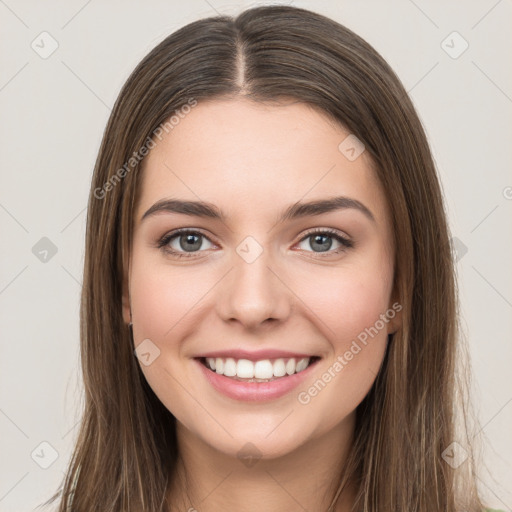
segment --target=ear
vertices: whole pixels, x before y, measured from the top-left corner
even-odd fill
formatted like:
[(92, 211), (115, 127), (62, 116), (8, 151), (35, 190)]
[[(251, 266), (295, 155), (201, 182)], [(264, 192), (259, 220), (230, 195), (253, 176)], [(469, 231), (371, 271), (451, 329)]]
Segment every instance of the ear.
[[(397, 331), (402, 327), (402, 317), (403, 307), (397, 300), (390, 305), (388, 312), (389, 312), (388, 316), (390, 319), (388, 323), (388, 334), (393, 334)], [(395, 313), (392, 319), (391, 316)]]
[(403, 323), (403, 306), (400, 300), (399, 301), (399, 296), (395, 288), (391, 296), (389, 305), (387, 315), (389, 319), (388, 326), (388, 334), (393, 334), (401, 328)]
[(128, 276), (126, 272), (123, 279), (122, 292), (122, 313), (124, 322), (128, 325), (131, 321), (131, 304), (129, 290)]

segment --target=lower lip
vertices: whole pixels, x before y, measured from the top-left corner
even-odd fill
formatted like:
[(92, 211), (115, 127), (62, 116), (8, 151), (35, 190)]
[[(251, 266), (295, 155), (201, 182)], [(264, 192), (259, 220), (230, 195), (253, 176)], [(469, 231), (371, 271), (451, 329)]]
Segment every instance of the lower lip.
[(243, 401), (266, 401), (278, 398), (290, 392), (305, 380), (311, 373), (319, 360), (315, 361), (304, 370), (295, 374), (275, 379), (277, 380), (266, 382), (245, 382), (232, 379), (209, 369), (202, 363), (200, 359), (195, 359), (201, 370), (208, 381), (217, 391), (233, 399)]

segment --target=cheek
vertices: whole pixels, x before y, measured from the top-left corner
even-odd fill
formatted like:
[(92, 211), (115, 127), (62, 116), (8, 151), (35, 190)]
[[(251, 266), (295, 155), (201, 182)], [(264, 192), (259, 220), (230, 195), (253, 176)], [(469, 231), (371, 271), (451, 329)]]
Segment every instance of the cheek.
[(162, 339), (164, 333), (172, 327), (174, 320), (172, 313), (179, 305), (176, 292), (170, 293), (171, 288), (162, 276), (155, 275), (152, 271), (148, 270), (140, 274), (133, 279), (132, 292), (133, 296), (132, 300), (134, 329), (144, 338), (157, 339)]
[(149, 365), (140, 364), (140, 368), (149, 385), (160, 400), (173, 414), (180, 416), (180, 412), (190, 408), (190, 396), (184, 392), (181, 384), (186, 378), (182, 364), (180, 339), (186, 336), (190, 328), (190, 321), (195, 315), (208, 286), (203, 280), (194, 278), (189, 269), (178, 270), (160, 262), (151, 261), (149, 256), (134, 252), (132, 262), (131, 289), (133, 316), (133, 334), (135, 347), (147, 339), (155, 344), (159, 351), (157, 358)]
[(140, 337), (153, 338), (162, 342), (166, 339), (170, 339), (175, 330), (182, 322), (186, 323), (187, 315), (199, 308), (201, 299), (207, 292), (211, 284), (204, 280), (204, 275), (196, 275), (188, 268), (181, 271), (160, 263), (149, 263), (141, 258), (137, 260), (134, 256), (133, 263), (131, 292), (132, 300), (134, 329), (138, 331)]
[[(314, 305), (313, 310), (317, 319), (315, 323), (328, 343), (327, 348), (328, 352), (317, 374), (306, 382), (298, 391), (297, 400), (303, 410), (308, 412), (308, 417), (325, 417), (324, 423), (316, 428), (319, 433), (335, 427), (341, 420), (353, 412), (370, 390), (380, 369), (386, 349), (389, 320), (395, 315), (393, 310), (390, 315), (388, 281), (375, 274), (358, 274), (353, 271), (346, 274), (339, 274), (335, 284), (330, 280), (328, 292), (322, 291), (320, 287), (310, 288), (305, 302)], [(326, 418), (325, 411), (330, 411)], [(387, 322), (381, 318), (387, 318)]]
[[(309, 277), (303, 277), (295, 290), (297, 295), (307, 307), (302, 308), (303, 314), (310, 310), (309, 316), (312, 322), (317, 326), (336, 351), (343, 350), (345, 345), (367, 329), (371, 328), (388, 309), (391, 290), (390, 284), (391, 280), (385, 266), (377, 266), (371, 267), (354, 265), (334, 270), (328, 269), (324, 272), (316, 272)], [(379, 329), (387, 333), (387, 322), (384, 327), (379, 323)]]

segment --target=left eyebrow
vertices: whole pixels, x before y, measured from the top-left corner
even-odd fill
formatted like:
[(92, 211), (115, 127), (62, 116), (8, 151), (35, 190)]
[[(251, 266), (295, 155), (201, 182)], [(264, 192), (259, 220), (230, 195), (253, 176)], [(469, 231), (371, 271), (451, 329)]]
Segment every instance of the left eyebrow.
[[(355, 209), (361, 212), (369, 219), (375, 223), (375, 218), (372, 212), (362, 203), (355, 199), (343, 196), (339, 196), (333, 198), (303, 202), (298, 202), (288, 206), (278, 219), (279, 223), (289, 220), (310, 216), (314, 216), (338, 210), (351, 209)], [(163, 199), (152, 205), (143, 215), (140, 220), (141, 222), (145, 219), (159, 212), (177, 213), (192, 216), (213, 218), (226, 223), (228, 216), (214, 204), (202, 201), (193, 201), (173, 199)]]

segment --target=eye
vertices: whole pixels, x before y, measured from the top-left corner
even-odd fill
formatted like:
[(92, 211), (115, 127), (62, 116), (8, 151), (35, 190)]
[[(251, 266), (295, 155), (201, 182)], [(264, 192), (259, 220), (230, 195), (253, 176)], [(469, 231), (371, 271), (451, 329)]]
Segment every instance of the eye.
[[(180, 258), (194, 257), (199, 253), (209, 248), (203, 248), (203, 242), (206, 241), (214, 246), (207, 236), (199, 231), (185, 228), (174, 231), (163, 236), (157, 243), (157, 247), (173, 257)], [(308, 232), (301, 240), (299, 244), (309, 241), (308, 246), (314, 250), (312, 251), (302, 248), (300, 249), (317, 254), (320, 257), (331, 256), (345, 251), (354, 245), (352, 241), (338, 233), (337, 231), (329, 229), (316, 229)], [(331, 250), (333, 243), (332, 238), (339, 245), (335, 250)]]
[[(353, 247), (353, 242), (347, 238), (341, 235), (336, 231), (329, 229), (315, 229), (317, 230), (309, 231), (302, 239), (299, 244), (306, 242), (309, 247), (312, 248), (314, 253), (318, 253), (322, 258), (324, 255), (329, 256), (343, 252), (348, 249)], [(331, 250), (333, 243), (332, 239), (340, 246), (334, 250)]]
[(166, 235), (158, 242), (157, 246), (166, 252), (176, 257), (191, 257), (202, 249), (204, 250), (203, 241), (207, 240), (210, 244), (212, 243), (205, 235), (198, 231), (187, 229), (180, 229)]

